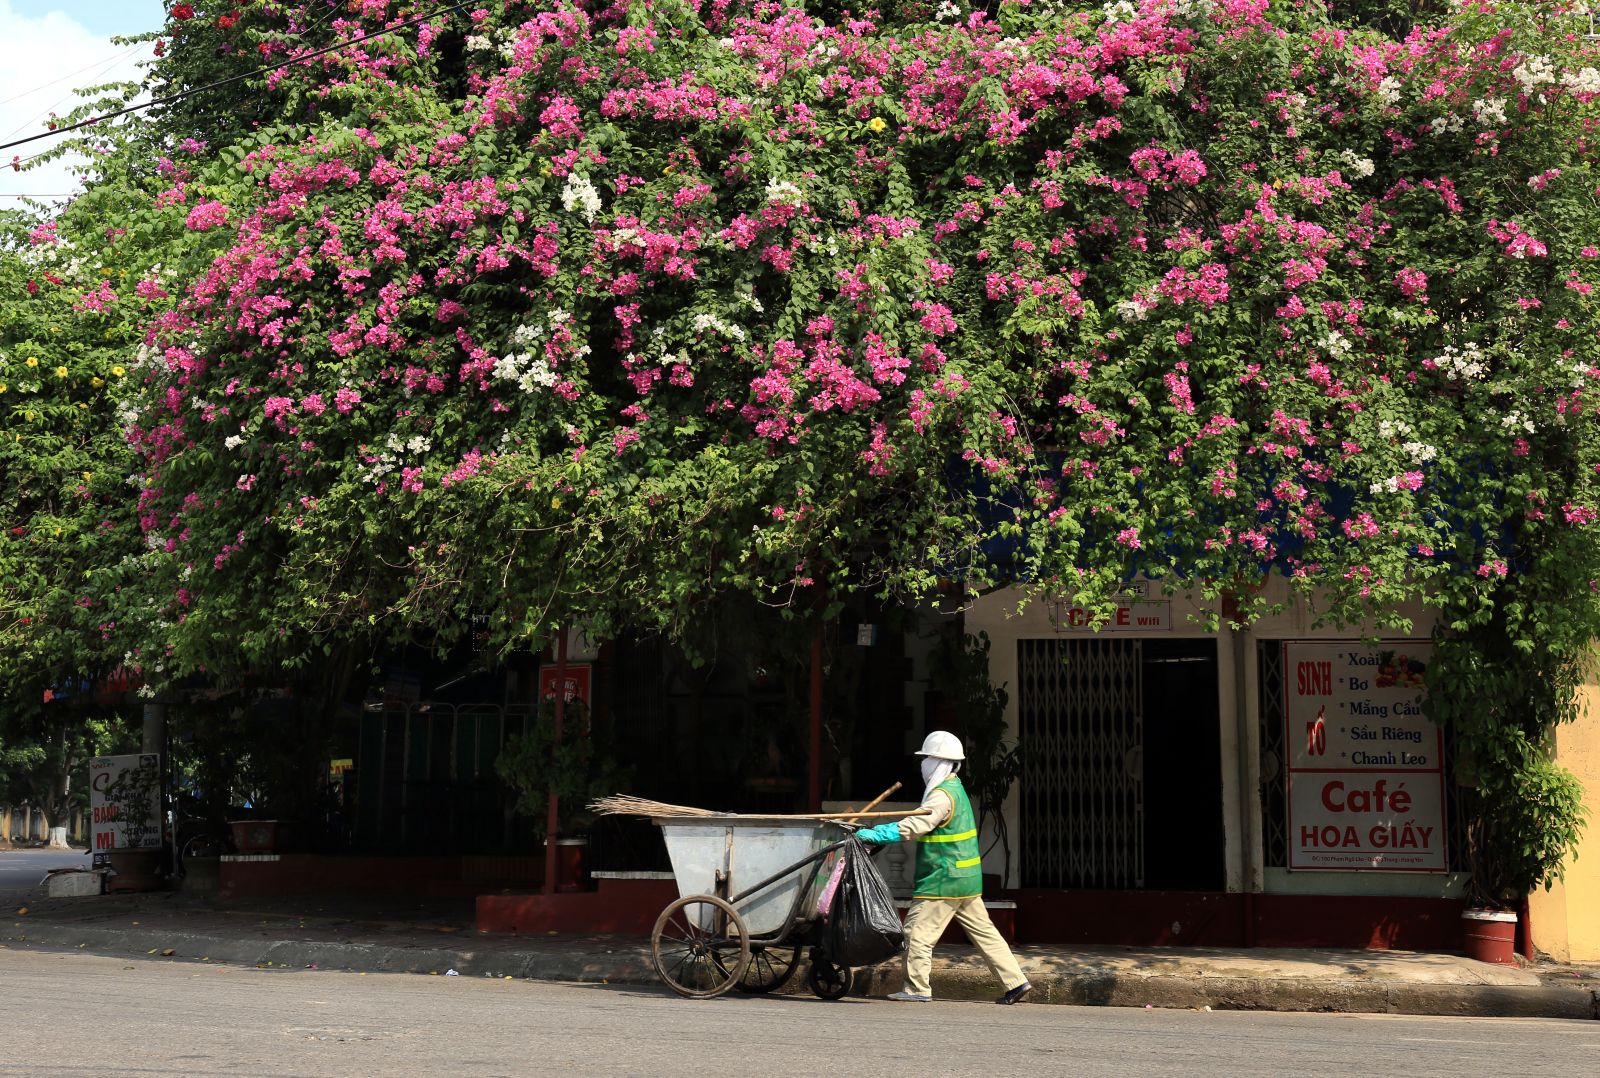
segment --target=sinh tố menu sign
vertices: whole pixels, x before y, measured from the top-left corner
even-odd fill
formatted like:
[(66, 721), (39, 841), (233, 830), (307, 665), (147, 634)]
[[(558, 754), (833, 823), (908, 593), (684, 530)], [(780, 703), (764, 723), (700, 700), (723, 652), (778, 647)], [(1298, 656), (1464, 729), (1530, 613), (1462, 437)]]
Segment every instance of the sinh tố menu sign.
[(1447, 871), (1442, 732), (1423, 714), (1424, 676), (1432, 651), (1426, 642), (1398, 642), (1372, 648), (1355, 642), (1287, 643), (1284, 648), (1288, 829), (1288, 867), (1292, 870), (1370, 870), (1438, 872)]

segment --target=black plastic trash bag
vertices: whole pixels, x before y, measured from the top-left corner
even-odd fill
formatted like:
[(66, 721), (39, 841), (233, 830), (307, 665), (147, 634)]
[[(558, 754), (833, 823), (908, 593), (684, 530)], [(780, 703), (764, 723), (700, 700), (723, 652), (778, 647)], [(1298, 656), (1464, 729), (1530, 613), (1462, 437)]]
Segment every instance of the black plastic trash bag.
[(831, 907), (828, 925), (828, 957), (837, 964), (850, 967), (868, 966), (889, 959), (902, 951), (905, 945), (904, 931), (888, 886), (872, 861), (869, 851), (859, 840), (852, 839), (844, 849), (845, 867)]

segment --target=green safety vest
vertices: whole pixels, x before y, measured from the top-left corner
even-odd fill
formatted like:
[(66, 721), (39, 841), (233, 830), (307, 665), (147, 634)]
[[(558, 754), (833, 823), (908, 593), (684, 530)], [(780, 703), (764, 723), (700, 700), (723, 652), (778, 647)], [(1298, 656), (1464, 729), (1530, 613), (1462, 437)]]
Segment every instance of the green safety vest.
[(917, 837), (918, 847), (915, 866), (916, 880), (913, 898), (962, 899), (982, 896), (982, 875), (978, 831), (970, 801), (959, 779), (953, 775), (935, 788), (948, 794), (953, 803), (953, 812), (947, 821), (931, 833)]

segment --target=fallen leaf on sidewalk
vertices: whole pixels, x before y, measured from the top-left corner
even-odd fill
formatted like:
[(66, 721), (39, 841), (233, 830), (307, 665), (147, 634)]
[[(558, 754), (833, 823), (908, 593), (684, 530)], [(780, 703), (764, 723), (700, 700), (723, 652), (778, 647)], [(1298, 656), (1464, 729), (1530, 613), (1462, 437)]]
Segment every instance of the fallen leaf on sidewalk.
[(29, 908), (25, 906), (17, 908), (17, 915), (27, 915), (29, 912)]
[(174, 948), (167, 948), (160, 952), (162, 956), (167, 957), (175, 956), (176, 952)]
[(158, 951), (155, 949), (151, 949), (146, 953), (150, 955), (155, 955)]

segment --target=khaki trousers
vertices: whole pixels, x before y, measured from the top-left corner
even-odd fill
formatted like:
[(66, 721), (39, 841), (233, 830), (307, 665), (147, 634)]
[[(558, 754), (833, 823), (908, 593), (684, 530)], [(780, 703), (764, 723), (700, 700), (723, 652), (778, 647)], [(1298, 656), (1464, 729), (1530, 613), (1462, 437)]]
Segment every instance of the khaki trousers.
[(921, 995), (931, 995), (930, 979), (933, 949), (953, 917), (957, 920), (974, 946), (978, 949), (991, 971), (1007, 992), (1027, 981), (1009, 947), (990, 919), (981, 897), (957, 900), (915, 899), (910, 906), (904, 924), (907, 941), (905, 960), (905, 991)]

